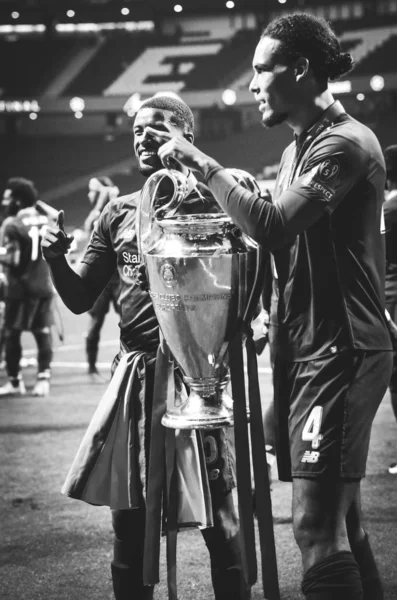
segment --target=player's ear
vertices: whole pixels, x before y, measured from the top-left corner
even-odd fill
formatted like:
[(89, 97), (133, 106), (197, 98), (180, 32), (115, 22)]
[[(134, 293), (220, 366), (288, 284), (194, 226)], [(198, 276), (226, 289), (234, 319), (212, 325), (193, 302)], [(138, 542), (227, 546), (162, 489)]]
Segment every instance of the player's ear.
[(294, 73), (297, 81), (298, 81), (308, 73), (309, 67), (309, 62), (307, 58), (303, 57), (299, 57), (299, 58), (296, 62)]
[(191, 132), (187, 132), (183, 134), (186, 139), (191, 143), (193, 144), (194, 142), (194, 134)]

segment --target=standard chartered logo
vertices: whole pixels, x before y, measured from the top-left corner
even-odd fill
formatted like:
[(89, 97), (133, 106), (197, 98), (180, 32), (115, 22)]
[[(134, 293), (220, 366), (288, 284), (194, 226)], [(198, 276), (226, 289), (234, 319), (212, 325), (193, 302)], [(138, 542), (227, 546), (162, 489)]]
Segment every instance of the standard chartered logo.
[(132, 277), (130, 278), (136, 279), (138, 272), (138, 268), (141, 263), (139, 254), (132, 253), (124, 251), (122, 254), (123, 262), (124, 262), (123, 269), (123, 275), (127, 277)]

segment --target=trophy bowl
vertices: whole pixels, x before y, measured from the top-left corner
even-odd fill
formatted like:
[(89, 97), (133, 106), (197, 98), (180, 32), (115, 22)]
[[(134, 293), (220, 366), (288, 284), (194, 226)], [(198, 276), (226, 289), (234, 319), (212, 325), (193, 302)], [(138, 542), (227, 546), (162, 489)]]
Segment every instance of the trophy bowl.
[[(173, 198), (169, 204), (156, 209), (156, 198), (151, 197), (152, 211), (143, 205), (140, 215), (147, 215), (146, 224), (143, 218), (140, 225), (143, 253), (148, 275), (149, 291), (161, 331), (189, 389), (189, 396), (183, 403), (169, 407), (162, 420), (164, 426), (176, 429), (209, 429), (233, 425), (233, 402), (226, 390), (229, 377), (227, 358), (229, 343), (251, 315), (259, 299), (261, 287), (261, 250), (254, 241), (239, 230), (224, 213), (208, 214), (178, 214), (176, 205), (183, 202), (184, 198)], [(149, 196), (153, 196), (153, 189), (159, 189), (159, 180), (164, 177), (173, 178), (173, 171), (164, 170), (158, 172), (148, 180)], [(176, 183), (173, 190), (182, 188)], [(181, 196), (187, 193), (184, 187)]]

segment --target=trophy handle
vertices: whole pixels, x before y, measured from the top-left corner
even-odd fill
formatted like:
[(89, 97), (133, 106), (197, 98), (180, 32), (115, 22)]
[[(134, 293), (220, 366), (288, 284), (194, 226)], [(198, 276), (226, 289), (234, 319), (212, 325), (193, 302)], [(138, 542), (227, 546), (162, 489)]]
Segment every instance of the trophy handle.
[[(188, 185), (186, 176), (182, 173), (173, 169), (161, 169), (149, 177), (142, 191), (137, 213), (137, 236), (138, 246), (141, 257), (143, 257), (157, 239), (155, 228), (156, 221), (164, 218), (165, 216), (170, 217), (174, 216), (179, 207), (187, 195)], [(173, 183), (173, 193), (171, 199), (163, 205), (156, 206), (157, 195), (161, 182), (167, 178)]]

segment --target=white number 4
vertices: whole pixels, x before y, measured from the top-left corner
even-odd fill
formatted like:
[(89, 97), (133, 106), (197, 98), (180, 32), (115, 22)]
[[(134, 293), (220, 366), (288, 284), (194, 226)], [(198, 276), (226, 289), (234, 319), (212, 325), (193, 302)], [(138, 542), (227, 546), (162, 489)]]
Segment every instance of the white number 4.
[(318, 448), (323, 437), (324, 436), (320, 433), (323, 410), (323, 406), (315, 406), (312, 410), (307, 420), (302, 432), (302, 441), (311, 441), (313, 450)]
[(45, 234), (46, 224), (39, 228), (38, 226), (34, 225), (29, 230), (29, 235), (32, 240), (31, 260), (36, 261), (39, 256), (39, 250), (40, 238)]

